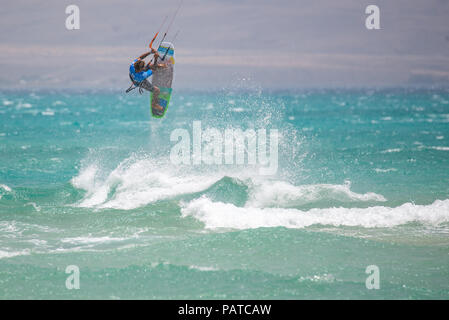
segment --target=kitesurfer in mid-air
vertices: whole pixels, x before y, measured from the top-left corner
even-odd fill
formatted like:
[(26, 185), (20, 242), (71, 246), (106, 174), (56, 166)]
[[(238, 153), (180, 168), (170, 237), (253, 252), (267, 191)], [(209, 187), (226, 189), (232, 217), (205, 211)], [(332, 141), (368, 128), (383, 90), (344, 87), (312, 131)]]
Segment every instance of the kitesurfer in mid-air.
[[(156, 62), (159, 57), (158, 53), (155, 49), (151, 48), (151, 51), (143, 54), (132, 62), (130, 66), (129, 71), (130, 78), (133, 83), (136, 87), (142, 88), (148, 91), (153, 92), (152, 108), (160, 111), (164, 111), (163, 107), (158, 104), (159, 100), (160, 89), (152, 84), (148, 79), (156, 68), (166, 67), (166, 64)], [(151, 63), (151, 60), (145, 65), (144, 59), (151, 54), (154, 54), (155, 59), (153, 60), (157, 63)]]

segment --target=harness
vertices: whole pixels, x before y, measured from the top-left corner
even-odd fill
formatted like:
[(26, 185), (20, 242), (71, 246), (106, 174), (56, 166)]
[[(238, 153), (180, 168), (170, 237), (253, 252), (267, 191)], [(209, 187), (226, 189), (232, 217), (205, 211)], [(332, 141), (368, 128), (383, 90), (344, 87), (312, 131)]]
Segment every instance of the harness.
[(126, 93), (128, 93), (133, 90), (137, 88), (139, 88), (139, 94), (143, 95), (143, 91), (142, 87), (143, 81), (139, 82), (135, 81), (130, 72), (129, 76), (132, 83), (130, 87), (126, 90)]

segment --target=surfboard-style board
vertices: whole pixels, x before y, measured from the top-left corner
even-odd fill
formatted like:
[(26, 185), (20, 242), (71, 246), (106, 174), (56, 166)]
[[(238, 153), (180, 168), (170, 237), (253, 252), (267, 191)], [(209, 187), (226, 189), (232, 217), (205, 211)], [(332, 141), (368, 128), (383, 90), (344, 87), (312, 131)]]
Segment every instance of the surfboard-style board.
[[(174, 73), (174, 66), (175, 62), (174, 55), (174, 46), (169, 42), (163, 42), (158, 49), (158, 53), (160, 57), (156, 63), (166, 63), (168, 67), (164, 68), (159, 68), (154, 71), (153, 74), (152, 84), (156, 86), (160, 89), (159, 100), (159, 104), (165, 109), (161, 111), (151, 108), (152, 116), (156, 118), (163, 118), (168, 108), (171, 96), (172, 90), (172, 84)], [(153, 98), (153, 93), (151, 93), (150, 104), (150, 108)], [(162, 61), (162, 59), (165, 55), (165, 57)]]

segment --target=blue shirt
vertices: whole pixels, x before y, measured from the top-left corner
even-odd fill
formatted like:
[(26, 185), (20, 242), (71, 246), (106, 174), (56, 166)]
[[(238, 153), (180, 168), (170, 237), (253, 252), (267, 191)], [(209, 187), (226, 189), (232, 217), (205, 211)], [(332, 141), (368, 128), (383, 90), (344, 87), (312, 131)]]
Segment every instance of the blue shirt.
[(136, 82), (140, 83), (152, 75), (152, 70), (150, 69), (146, 71), (138, 72), (136, 72), (134, 65), (134, 63), (139, 59), (135, 59), (131, 64), (129, 70), (130, 73), (132, 77)]

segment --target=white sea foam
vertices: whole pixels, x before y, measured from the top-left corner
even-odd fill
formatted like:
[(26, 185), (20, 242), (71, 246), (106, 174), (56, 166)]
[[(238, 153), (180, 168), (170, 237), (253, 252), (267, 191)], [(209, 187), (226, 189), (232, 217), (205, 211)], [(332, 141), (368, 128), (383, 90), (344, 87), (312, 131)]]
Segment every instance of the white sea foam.
[(389, 153), (400, 152), (403, 150), (399, 148), (391, 148), (393, 149), (389, 149), (382, 151), (380, 152), (382, 153)]
[(97, 165), (92, 164), (81, 170), (80, 174), (72, 179), (72, 183), (75, 187), (90, 191), (95, 188), (95, 179), (98, 169)]
[(312, 282), (329, 283), (337, 281), (334, 275), (325, 273), (325, 274), (320, 275), (306, 276), (302, 276), (297, 280), (300, 282)]
[(40, 239), (29, 239), (31, 240), (26, 240), (26, 242), (28, 242), (38, 247), (46, 246), (48, 243), (48, 241)]
[(85, 236), (86, 237), (80, 236), (82, 237), (77, 237), (67, 238), (61, 239), (61, 242), (65, 243), (76, 244), (93, 244), (111, 242), (117, 242), (126, 240), (129, 238), (113, 237), (105, 236), (101, 237), (97, 237)]
[(397, 169), (395, 168), (386, 168), (388, 169), (375, 168), (374, 171), (378, 173), (385, 173), (397, 171)]
[(11, 188), (4, 184), (0, 184), (0, 188), (7, 192), (11, 192), (12, 190)]
[(205, 191), (211, 186), (225, 177), (240, 177), (234, 182), (248, 186), (248, 200), (246, 205), (250, 207), (274, 207), (291, 208), (318, 202), (336, 203), (375, 202), (382, 202), (387, 201), (383, 196), (372, 192), (358, 193), (351, 190), (349, 181), (341, 185), (321, 184), (296, 186), (284, 181), (275, 181), (254, 176), (249, 170), (234, 172), (216, 172), (212, 174), (190, 174), (179, 169), (174, 168), (169, 165), (165, 166), (150, 159), (138, 159), (131, 157), (121, 163), (109, 173), (105, 174), (99, 165), (95, 163), (85, 166), (71, 182), (77, 188), (87, 191), (85, 198), (76, 205), (80, 207), (111, 208), (129, 210), (144, 206), (154, 202), (186, 194)]
[(15, 251), (8, 251), (0, 250), (0, 259), (7, 258), (9, 258), (17, 256), (25, 255), (29, 255), (31, 251), (28, 249), (23, 249), (25, 250)]
[(55, 114), (56, 113), (52, 110), (48, 109), (46, 110), (41, 112), (42, 115), (45, 116), (54, 116)]
[(36, 203), (32, 202), (26, 204), (29, 205), (33, 207), (38, 213), (39, 211), (40, 213), (41, 209)]
[(54, 101), (52, 104), (52, 106), (55, 106), (66, 105), (66, 103), (62, 101), (58, 100)]
[(87, 195), (75, 206), (98, 208), (109, 208), (129, 210), (141, 207), (162, 200), (197, 192), (207, 192), (209, 187), (227, 177), (235, 177), (233, 183), (241, 184), (248, 187), (248, 199), (245, 206), (258, 208), (273, 207), (294, 208), (315, 203), (320, 203), (326, 205), (346, 203), (371, 202), (386, 202), (385, 196), (371, 192), (358, 193), (351, 190), (350, 181), (340, 185), (328, 184), (301, 185), (297, 186), (284, 181), (278, 181), (259, 176), (250, 170), (231, 170), (227, 172), (201, 173), (190, 173), (180, 168), (175, 168), (168, 164), (162, 164), (160, 159), (156, 161), (149, 158), (130, 157), (118, 165), (114, 170), (105, 173), (100, 164), (94, 163), (84, 166), (71, 182), (74, 187), (85, 190)]
[(28, 108), (32, 108), (32, 104), (28, 103), (21, 103), (23, 102), (19, 103), (17, 106), (17, 109)]
[(17, 223), (13, 222), (3, 221), (5, 222), (0, 222), (0, 231), (5, 234), (13, 234), (14, 236), (14, 237), (20, 233), (21, 233), (21, 229), (20, 231), (19, 228), (16, 224)]
[(216, 271), (220, 270), (214, 267), (200, 266), (192, 265), (188, 267), (190, 268), (188, 269), (192, 269), (202, 271)]
[(7, 236), (12, 238), (21, 237), (24, 232), (30, 232), (28, 231), (36, 232), (53, 233), (57, 233), (61, 231), (54, 227), (45, 226), (45, 225), (32, 224), (16, 221), (5, 221), (0, 223), (0, 232)]
[(123, 162), (103, 179), (100, 178), (98, 165), (91, 165), (82, 170), (78, 176), (72, 179), (72, 183), (75, 187), (83, 189), (87, 191), (87, 196), (77, 205), (81, 207), (89, 207), (123, 209), (128, 210), (140, 207), (156, 201), (187, 193), (197, 192), (205, 189), (218, 180), (213, 176), (187, 175), (164, 168), (159, 164), (155, 163), (149, 159), (131, 160), (128, 159)]
[(449, 147), (445, 146), (432, 146), (427, 148), (440, 151), (449, 151)]
[(365, 202), (369, 201), (378, 202), (383, 202), (387, 200), (381, 195), (370, 192), (362, 194), (351, 191), (349, 181), (342, 185), (324, 184), (306, 185), (298, 186), (282, 181), (263, 181), (259, 182), (255, 182), (253, 188), (250, 192), (250, 196), (246, 205), (250, 207), (292, 207), (323, 200), (331, 201), (352, 202)]
[(265, 227), (303, 228), (314, 225), (346, 226), (370, 228), (383, 227), (392, 227), (414, 222), (436, 225), (449, 221), (449, 200), (437, 200), (431, 205), (415, 205), (411, 203), (406, 203), (398, 207), (377, 206), (366, 208), (330, 208), (320, 209), (316, 208), (306, 211), (296, 209), (274, 208), (238, 207), (232, 204), (212, 201), (204, 196), (182, 205), (182, 217), (190, 216), (204, 223), (206, 228), (211, 229), (221, 228), (240, 229), (247, 229)]
[(6, 185), (2, 184), (0, 184), (0, 198), (1, 200), (3, 196), (7, 193), (13, 192), (12, 191), (12, 189)]

